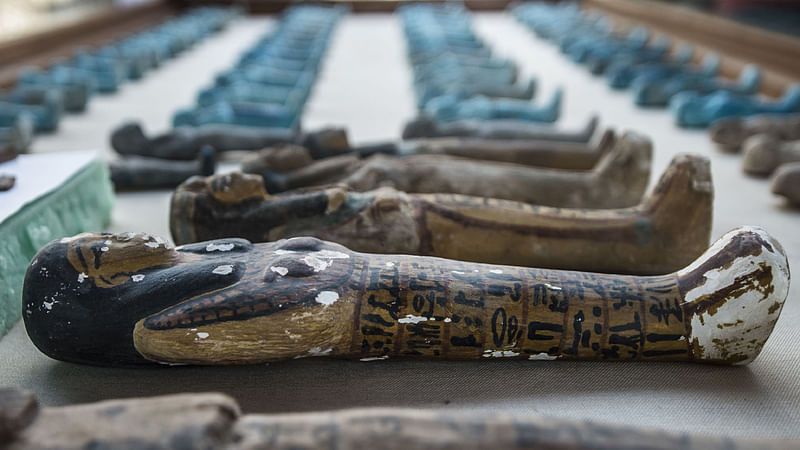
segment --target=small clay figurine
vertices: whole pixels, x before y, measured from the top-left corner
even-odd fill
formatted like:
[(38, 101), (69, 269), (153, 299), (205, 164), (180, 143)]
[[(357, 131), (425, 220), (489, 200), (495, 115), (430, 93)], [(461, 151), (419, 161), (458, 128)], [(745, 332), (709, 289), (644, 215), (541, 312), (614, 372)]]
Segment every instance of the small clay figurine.
[(800, 161), (800, 140), (790, 141), (782, 141), (769, 134), (757, 134), (746, 139), (743, 145), (742, 170), (750, 175), (763, 176), (768, 176), (781, 165), (787, 163)]
[(691, 73), (677, 73), (670, 77), (658, 79), (646, 78), (636, 80), (631, 84), (634, 97), (634, 103), (640, 106), (657, 107), (667, 106), (673, 97), (682, 92), (693, 92), (699, 95), (706, 95), (721, 91), (739, 95), (756, 95), (761, 85), (761, 72), (757, 65), (748, 65), (742, 71), (738, 81), (734, 83), (723, 81), (719, 78), (709, 77), (705, 74)]
[(268, 171), (261, 174), (268, 192), (275, 193), (311, 186), (339, 183), (358, 191), (366, 191), (382, 186), (392, 186), (401, 191), (423, 193), (453, 193), (511, 200), (540, 205), (573, 208), (593, 208), (598, 209), (627, 207), (638, 204), (648, 183), (652, 150), (651, 142), (646, 137), (629, 132), (618, 139), (613, 148), (603, 156), (591, 171), (570, 171), (537, 167), (523, 166), (518, 164), (475, 160), (444, 155), (417, 155), (405, 157), (377, 155), (364, 159), (349, 155), (324, 159), (297, 170), (281, 174)]
[(772, 176), (771, 185), (771, 193), (785, 197), (792, 205), (800, 206), (800, 162), (791, 162), (779, 166)]
[(216, 168), (216, 157), (214, 149), (208, 145), (201, 150), (197, 161), (172, 161), (155, 158), (139, 157), (128, 157), (110, 162), (111, 179), (116, 190), (174, 188), (189, 178), (196, 175), (212, 175)]
[(53, 91), (48, 91), (44, 97), (40, 99), (42, 103), (36, 102), (29, 104), (12, 101), (4, 101), (0, 98), (0, 123), (6, 123), (14, 120), (21, 115), (28, 115), (32, 118), (35, 132), (52, 132), (57, 129), (63, 112), (63, 102), (60, 93)]
[(765, 101), (754, 96), (737, 94), (726, 91), (717, 91), (711, 94), (703, 95), (693, 91), (682, 92), (674, 96), (670, 101), (670, 107), (677, 125), (685, 127), (707, 127), (717, 120), (728, 117), (739, 117), (763, 114), (793, 114), (800, 113), (800, 84), (790, 86), (785, 92), (782, 98), (776, 101)]
[(293, 129), (298, 125), (299, 117), (299, 110), (276, 103), (234, 102), (223, 101), (207, 106), (180, 110), (173, 115), (173, 127), (188, 126), (197, 126), (213, 124), (234, 125), (264, 128), (280, 128)]
[(0, 192), (4, 191), (8, 191), (14, 187), (16, 180), (16, 176), (10, 175), (0, 173)]
[(527, 101), (511, 99), (494, 99), (482, 96), (477, 96), (466, 99), (461, 99), (452, 95), (446, 95), (434, 98), (425, 104), (423, 111), (426, 115), (433, 117), (438, 121), (445, 122), (466, 119), (493, 120), (500, 119), (508, 119), (537, 122), (554, 122), (560, 117), (562, 97), (562, 91), (558, 88), (548, 101), (541, 105), (536, 105)]
[(741, 151), (742, 143), (751, 136), (758, 134), (768, 134), (781, 141), (800, 140), (800, 114), (788, 114), (786, 115), (759, 115), (747, 117), (730, 117), (715, 122), (710, 129), (710, 135), (711, 139), (721, 151), (735, 153)]
[(402, 135), (403, 139), (410, 139), (434, 137), (468, 137), (484, 139), (521, 139), (578, 142), (588, 142), (594, 134), (599, 122), (598, 116), (593, 115), (582, 129), (571, 131), (566, 131), (557, 129), (551, 125), (547, 125), (515, 120), (498, 120), (486, 121), (471, 119), (441, 123), (430, 117), (421, 116), (408, 122), (405, 126)]
[(18, 86), (50, 88), (56, 88), (61, 91), (64, 102), (64, 107), (67, 112), (81, 112), (85, 110), (88, 102), (95, 88), (93, 78), (86, 72), (78, 69), (61, 66), (45, 71), (34, 69), (27, 69), (20, 72), (18, 79)]
[[(320, 155), (319, 150), (316, 156), (332, 157), (348, 154), (363, 158), (379, 154), (400, 156), (423, 155), (448, 155), (479, 160), (505, 162), (534, 166), (573, 170), (590, 170), (596, 165), (600, 158), (612, 149), (617, 138), (612, 130), (606, 130), (596, 142), (589, 144), (568, 142), (529, 140), (496, 140), (472, 138), (432, 138), (393, 142), (374, 143), (354, 147), (348, 151), (334, 150), (328, 155)], [(242, 170), (249, 173), (264, 173), (268, 171), (284, 173), (312, 164), (314, 159), (308, 149), (293, 144), (282, 144), (264, 149), (244, 161)]]
[(745, 227), (730, 231), (690, 265), (672, 274), (642, 277), (482, 264), (419, 256), (358, 253), (336, 244), (305, 236), (261, 245), (235, 238), (171, 247), (161, 238), (140, 234), (86, 233), (54, 241), (43, 247), (34, 257), (26, 273), (22, 297), (23, 320), (30, 339), (43, 353), (58, 360), (108, 366), (155, 364), (190, 364), (209, 365), (258, 364), (309, 356), (322, 356), (370, 361), (398, 358), (456, 360), (472, 359), (689, 361), (718, 364), (747, 364), (757, 357), (772, 331), (787, 297), (790, 277), (787, 259), (780, 244), (760, 228)]
[(207, 178), (192, 178), (177, 189), (171, 201), (170, 224), (173, 240), (178, 244), (236, 236), (259, 243), (297, 236), (312, 236), (342, 244), (355, 251), (423, 255), (478, 262), (599, 272), (643, 274), (663, 274), (682, 268), (707, 248), (711, 228), (713, 191), (708, 161), (700, 156), (681, 155), (676, 157), (651, 194), (634, 208), (607, 210), (575, 210), (534, 206), (510, 201), (449, 194), (407, 194), (387, 187), (363, 193), (350, 192), (340, 187), (274, 196), (267, 195), (258, 176), (233, 173)]
[(111, 135), (111, 145), (114, 150), (123, 155), (133, 155), (166, 159), (183, 160), (191, 160), (197, 158), (201, 149), (205, 146), (211, 146), (218, 152), (237, 150), (256, 150), (282, 143), (300, 142), (310, 150), (334, 154), (338, 148), (343, 151), (349, 148), (345, 130), (334, 128), (322, 129), (315, 132), (302, 133), (282, 128), (259, 128), (229, 125), (207, 125), (196, 127), (179, 127), (151, 138), (146, 136), (140, 124), (136, 122), (128, 122), (115, 129)]

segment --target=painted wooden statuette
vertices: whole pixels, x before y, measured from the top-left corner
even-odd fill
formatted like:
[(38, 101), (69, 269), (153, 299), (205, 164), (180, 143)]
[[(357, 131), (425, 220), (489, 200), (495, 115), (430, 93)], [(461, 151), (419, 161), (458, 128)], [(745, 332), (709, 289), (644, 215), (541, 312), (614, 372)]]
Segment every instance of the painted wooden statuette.
[(743, 143), (752, 136), (764, 134), (778, 140), (785, 141), (800, 140), (800, 114), (774, 115), (765, 114), (747, 117), (733, 117), (722, 119), (714, 123), (710, 129), (710, 135), (711, 139), (721, 151), (736, 153), (741, 152)]
[(349, 155), (326, 159), (287, 173), (261, 172), (268, 192), (275, 193), (311, 186), (339, 183), (357, 191), (367, 191), (383, 186), (390, 186), (405, 192), (428, 193), (453, 193), (511, 200), (540, 205), (573, 208), (620, 208), (639, 204), (649, 179), (652, 147), (648, 138), (628, 131), (619, 139), (611, 150), (603, 156), (591, 171), (572, 171), (526, 166), (510, 163), (481, 161), (444, 155), (418, 155), (403, 157), (377, 155), (364, 159)]
[(505, 140), (449, 137), (427, 138), (403, 141), (391, 141), (355, 146), (346, 151), (334, 148), (329, 149), (318, 149), (313, 156), (309, 149), (291, 144), (278, 145), (266, 148), (243, 160), (242, 170), (249, 173), (264, 173), (268, 171), (280, 173), (298, 169), (313, 164), (316, 155), (325, 158), (340, 155), (351, 155), (360, 159), (379, 154), (399, 156), (424, 155), (447, 155), (478, 160), (504, 162), (533, 166), (572, 170), (589, 170), (596, 166), (599, 160), (613, 148), (617, 138), (613, 130), (609, 129), (599, 135), (597, 141), (586, 143), (517, 139)]
[(782, 141), (768, 134), (761, 134), (749, 137), (743, 145), (742, 167), (743, 171), (749, 174), (759, 176), (770, 176), (780, 165), (795, 162), (800, 162), (800, 140), (788, 141)]
[(800, 207), (800, 161), (780, 165), (774, 173), (771, 180), (771, 193), (785, 197), (793, 206)]
[(178, 160), (192, 160), (199, 156), (203, 147), (210, 146), (218, 152), (241, 150), (257, 150), (281, 143), (301, 143), (311, 150), (333, 154), (346, 151), (349, 147), (345, 129), (327, 128), (311, 132), (299, 132), (282, 128), (260, 128), (230, 125), (207, 125), (195, 127), (178, 127), (159, 135), (148, 137), (138, 122), (127, 122), (116, 128), (111, 135), (111, 146), (119, 154)]
[(393, 358), (426, 358), (456, 360), (485, 358), (686, 361), (722, 364), (748, 364), (760, 353), (779, 316), (789, 289), (789, 264), (780, 244), (761, 229), (744, 227), (727, 233), (690, 265), (672, 274), (642, 277), (480, 264), (431, 257), (358, 253), (336, 244), (305, 236), (260, 245), (233, 238), (172, 247), (160, 238), (141, 234), (86, 233), (50, 242), (36, 254), (26, 274), (23, 292), (23, 319), (30, 339), (44, 353), (58, 360), (112, 366), (153, 363), (214, 365), (253, 364), (312, 356), (324, 356), (372, 361)]
[(174, 188), (189, 178), (196, 175), (210, 176), (215, 172), (217, 163), (215, 151), (212, 147), (207, 146), (202, 149), (201, 153), (195, 161), (175, 161), (156, 158), (140, 157), (133, 156), (111, 161), (109, 164), (112, 181), (116, 190), (154, 189), (163, 188)]
[(536, 267), (645, 275), (669, 273), (687, 265), (707, 248), (711, 230), (713, 191), (708, 161), (700, 156), (680, 155), (675, 158), (652, 193), (635, 208), (607, 210), (575, 210), (534, 206), (517, 202), (449, 194), (409, 194), (387, 188), (361, 193), (348, 191), (340, 187), (272, 196), (266, 193), (258, 176), (234, 173), (205, 178), (196, 177), (180, 186), (172, 197), (170, 219), (173, 240), (179, 244), (229, 237), (242, 237), (258, 243), (298, 236), (311, 236), (339, 243), (355, 251), (423, 255), (478, 262)]
[(435, 137), (466, 137), (486, 139), (521, 139), (576, 142), (588, 142), (595, 133), (599, 120), (597, 116), (592, 116), (582, 128), (575, 130), (560, 130), (551, 125), (518, 120), (493, 120), (489, 121), (473, 119), (465, 119), (448, 122), (440, 122), (430, 117), (420, 116), (406, 123), (402, 133), (403, 139), (409, 139)]
[(482, 450), (493, 448), (520, 450), (539, 448), (613, 450), (738, 450), (786, 449), (787, 440), (760, 441), (701, 436), (524, 414), (484, 413), (449, 409), (429, 410), (397, 408), (368, 408), (319, 412), (270, 414), (242, 414), (240, 405), (232, 398), (220, 393), (200, 393), (107, 400), (92, 403), (53, 407), (40, 406), (33, 394), (18, 389), (0, 388), (0, 434), (5, 450), (112, 448), (254, 450), (335, 449), (410, 450)]

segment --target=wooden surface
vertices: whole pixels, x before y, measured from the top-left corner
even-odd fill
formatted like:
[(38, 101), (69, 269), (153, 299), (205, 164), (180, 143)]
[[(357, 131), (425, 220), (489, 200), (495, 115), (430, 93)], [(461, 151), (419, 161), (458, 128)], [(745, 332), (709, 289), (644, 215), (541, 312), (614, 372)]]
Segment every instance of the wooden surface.
[(120, 8), (88, 17), (75, 23), (30, 36), (0, 42), (0, 88), (13, 86), (20, 68), (33, 66), (46, 67), (56, 59), (70, 57), (74, 51), (81, 47), (93, 48), (141, 30), (154, 26), (163, 21), (176, 11), (164, 1), (156, 1), (144, 5), (126, 8)]

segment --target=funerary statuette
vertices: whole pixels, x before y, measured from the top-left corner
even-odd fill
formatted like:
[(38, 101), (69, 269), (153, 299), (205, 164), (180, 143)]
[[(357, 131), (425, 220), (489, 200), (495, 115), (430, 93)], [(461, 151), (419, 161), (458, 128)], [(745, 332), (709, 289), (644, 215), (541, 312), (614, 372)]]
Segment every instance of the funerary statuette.
[(179, 244), (229, 237), (241, 237), (258, 243), (298, 236), (311, 236), (339, 243), (355, 251), (423, 255), (486, 263), (613, 273), (664, 274), (683, 268), (707, 248), (711, 230), (713, 191), (708, 161), (700, 156), (680, 155), (673, 160), (651, 195), (634, 208), (610, 210), (574, 210), (535, 206), (509, 201), (449, 194), (408, 194), (387, 188), (362, 193), (350, 192), (340, 187), (272, 196), (266, 193), (258, 176), (234, 173), (205, 178), (194, 178), (180, 186), (172, 197), (170, 219), (173, 240)]
[(364, 159), (351, 155), (328, 158), (294, 171), (284, 173), (262, 172), (268, 193), (275, 193), (312, 186), (339, 183), (357, 191), (365, 191), (384, 186), (391, 186), (401, 191), (423, 193), (452, 193), (503, 199), (541, 205), (574, 208), (618, 208), (632, 206), (639, 203), (648, 183), (652, 150), (651, 143), (646, 137), (628, 132), (615, 142), (614, 147), (603, 156), (591, 171), (572, 171), (526, 166), (510, 163), (481, 161), (444, 155), (416, 155), (405, 157), (377, 155)]
[(216, 155), (213, 147), (205, 146), (195, 161), (165, 160), (157, 158), (139, 157), (134, 156), (112, 161), (110, 163), (111, 180), (117, 190), (136, 189), (174, 188), (192, 176), (199, 175), (207, 176), (213, 174), (216, 169)]
[(218, 152), (237, 150), (256, 150), (277, 144), (299, 142), (313, 151), (324, 151), (328, 154), (335, 154), (337, 149), (348, 150), (346, 131), (342, 129), (322, 129), (314, 132), (300, 133), (293, 130), (279, 128), (259, 128), (231, 125), (206, 125), (195, 127), (178, 127), (160, 135), (151, 138), (146, 136), (139, 123), (128, 122), (113, 130), (111, 137), (111, 146), (122, 155), (131, 155), (166, 159), (189, 160), (197, 158), (204, 146), (211, 146)]
[(789, 141), (794, 140), (800, 140), (800, 114), (789, 114), (787, 115), (759, 115), (748, 117), (733, 117), (722, 119), (714, 123), (710, 130), (711, 139), (721, 151), (738, 153), (742, 148), (742, 144), (750, 137), (759, 134), (767, 134), (779, 140)]
[(373, 361), (392, 358), (479, 359), (483, 358), (690, 361), (720, 364), (747, 364), (759, 354), (780, 314), (790, 286), (788, 262), (780, 244), (761, 229), (745, 227), (730, 231), (687, 267), (668, 275), (644, 276), (611, 275), (472, 263), (431, 257), (357, 253), (343, 246), (307, 236), (258, 245), (236, 238), (202, 242), (173, 248), (160, 238), (141, 234), (86, 233), (50, 242), (35, 255), (27, 271), (23, 291), (22, 314), (29, 337), (40, 350), (54, 359), (99, 365), (118, 366), (150, 363), (215, 365), (254, 364), (310, 356), (325, 356)]
[[(513, 140), (499, 140), (452, 137), (428, 138), (394, 142), (390, 141), (356, 146), (345, 152), (337, 150), (329, 156), (345, 155), (347, 154), (363, 158), (378, 154), (405, 156), (426, 154), (455, 156), (472, 159), (513, 163), (525, 165), (572, 170), (588, 170), (593, 168), (602, 156), (612, 149), (616, 140), (616, 134), (610, 129), (600, 135), (596, 142), (586, 143), (515, 139)], [(283, 173), (312, 164), (314, 159), (308, 149), (292, 144), (280, 144), (262, 150), (243, 161), (243, 171), (251, 173), (263, 173), (267, 171)]]
[(760, 176), (768, 176), (781, 165), (787, 163), (800, 161), (800, 140), (790, 141), (782, 141), (768, 134), (760, 134), (749, 137), (743, 145), (742, 170), (748, 174)]
[[(450, 449), (473, 450), (496, 448), (515, 450), (542, 448), (570, 450), (589, 448), (600, 450), (690, 450), (785, 449), (787, 441), (762, 441), (699, 436), (527, 414), (485, 413), (470, 411), (371, 408), (288, 414), (243, 414), (235, 399), (219, 393), (180, 394), (155, 397), (119, 399), (57, 407), (40, 407), (32, 394), (18, 389), (0, 388), (0, 439), (5, 439), (8, 450), (25, 450), (47, 448), (123, 448), (172, 449), (176, 448), (242, 450), (335, 449), (413, 450)], [(9, 431), (4, 435), (2, 431), (4, 424)]]
[(783, 164), (777, 168), (772, 177), (771, 184), (771, 193), (785, 197), (792, 205), (800, 206), (800, 161)]
[(0, 192), (4, 191), (8, 191), (14, 187), (16, 181), (16, 177), (12, 175), (0, 173)]
[(568, 131), (558, 129), (553, 126), (517, 120), (483, 120), (465, 119), (443, 123), (429, 117), (422, 116), (408, 122), (405, 126), (402, 135), (403, 139), (410, 139), (430, 137), (470, 137), (486, 139), (524, 139), (581, 142), (588, 142), (594, 134), (599, 122), (598, 116), (592, 116), (584, 127), (578, 130)]

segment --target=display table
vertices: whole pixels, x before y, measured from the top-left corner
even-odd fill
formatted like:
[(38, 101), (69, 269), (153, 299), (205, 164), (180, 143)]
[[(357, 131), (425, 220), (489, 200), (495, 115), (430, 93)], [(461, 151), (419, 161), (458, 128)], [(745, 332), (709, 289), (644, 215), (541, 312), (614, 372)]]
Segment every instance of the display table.
[[(448, 408), (551, 416), (714, 435), (800, 439), (800, 385), (797, 375), (800, 364), (800, 329), (793, 327), (800, 317), (800, 283), (794, 283), (778, 324), (759, 358), (747, 367), (721, 367), (695, 364), (520, 361), (474, 361), (468, 362), (394, 361), (363, 363), (318, 358), (250, 367), (159, 367), (136, 370), (100, 368), (53, 361), (39, 353), (28, 340), (20, 323), (0, 342), (0, 381), (33, 391), (44, 405), (60, 405), (105, 399), (184, 392), (220, 391), (236, 397), (246, 412), (276, 413), (366, 407)], [(740, 224), (764, 227), (782, 243), (793, 267), (800, 268), (800, 212), (786, 208), (780, 199), (770, 195), (767, 181), (747, 178), (740, 173), (738, 156), (717, 153), (705, 132), (676, 129), (666, 111), (636, 109), (628, 93), (609, 90), (603, 81), (565, 59), (552, 44), (538, 40), (505, 13), (476, 13), (475, 28), (499, 53), (518, 60), (523, 75), (537, 76), (541, 84), (537, 98), (547, 98), (557, 85), (566, 88), (561, 127), (578, 128), (593, 113), (600, 113), (603, 125), (640, 131), (654, 140), (653, 184), (676, 152), (694, 152), (711, 158), (716, 194), (712, 241)], [(402, 32), (395, 16), (364, 14), (345, 17), (335, 33), (326, 64), (307, 108), (304, 126), (346, 125), (354, 142), (398, 138), (404, 121), (414, 115), (411, 76), (405, 59)], [(85, 117), (68, 118), (59, 134), (36, 141), (36, 151), (105, 147), (109, 130), (125, 118), (141, 118), (150, 132), (166, 129), (171, 112), (191, 101), (191, 95), (264, 31), (269, 19), (244, 19), (138, 84), (128, 85), (118, 96), (98, 99)], [(168, 237), (167, 219), (169, 191), (118, 195), (111, 231), (142, 231)]]

